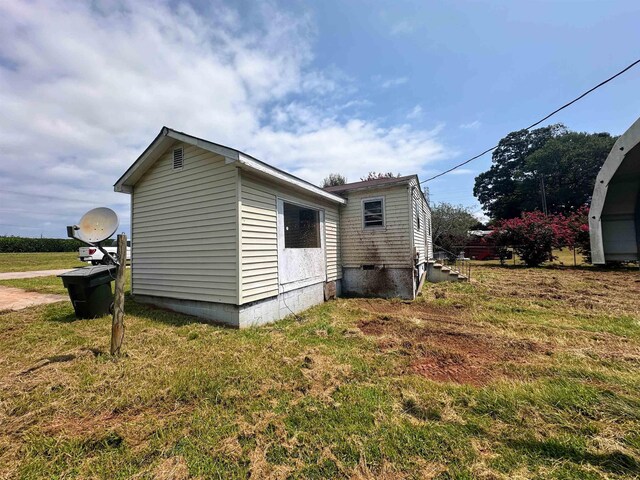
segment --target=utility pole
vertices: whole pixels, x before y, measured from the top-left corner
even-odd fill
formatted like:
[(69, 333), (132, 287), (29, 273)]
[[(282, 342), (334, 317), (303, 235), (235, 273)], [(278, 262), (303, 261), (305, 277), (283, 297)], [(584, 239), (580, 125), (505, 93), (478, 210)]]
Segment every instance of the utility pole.
[(546, 193), (544, 181), (544, 177), (542, 175), (541, 177), (541, 186), (542, 206), (543, 212), (546, 217), (548, 213), (547, 207), (546, 194)]

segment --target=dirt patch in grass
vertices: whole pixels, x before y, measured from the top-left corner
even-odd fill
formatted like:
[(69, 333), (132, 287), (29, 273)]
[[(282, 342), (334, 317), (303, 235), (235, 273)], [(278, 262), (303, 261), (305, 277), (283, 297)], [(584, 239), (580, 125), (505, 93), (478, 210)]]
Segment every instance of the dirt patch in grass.
[(380, 315), (373, 319), (359, 322), (358, 327), (367, 335), (379, 337), (379, 347), (384, 351), (395, 351), (411, 357), (408, 372), (415, 373), (432, 380), (444, 382), (448, 381), (479, 386), (489, 383), (494, 379), (508, 376), (506, 366), (510, 363), (522, 362), (532, 355), (550, 354), (549, 346), (526, 340), (517, 340), (473, 328), (460, 320), (451, 321), (441, 315), (439, 323), (419, 318), (408, 319), (386, 315)]

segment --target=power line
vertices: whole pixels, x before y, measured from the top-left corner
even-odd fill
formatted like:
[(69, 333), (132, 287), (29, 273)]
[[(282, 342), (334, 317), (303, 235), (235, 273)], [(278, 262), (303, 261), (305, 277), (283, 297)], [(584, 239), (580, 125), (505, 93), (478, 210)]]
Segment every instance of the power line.
[[(586, 91), (574, 99), (563, 105), (529, 126), (522, 130), (529, 130), (543, 122), (564, 109), (570, 106), (604, 85), (608, 83), (632, 68), (640, 62), (640, 58), (612, 76)], [(453, 171), (490, 152), (496, 149), (500, 145), (497, 145), (487, 149), (481, 153), (462, 162), (447, 170), (429, 178), (419, 183), (425, 183), (435, 179)]]

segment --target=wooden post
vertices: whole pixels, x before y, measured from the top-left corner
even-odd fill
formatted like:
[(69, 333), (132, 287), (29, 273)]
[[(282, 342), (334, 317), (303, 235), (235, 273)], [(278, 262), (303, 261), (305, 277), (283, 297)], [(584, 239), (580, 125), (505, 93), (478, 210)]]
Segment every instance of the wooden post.
[(120, 233), (117, 237), (117, 254), (119, 265), (117, 271), (115, 283), (115, 293), (112, 325), (111, 346), (110, 351), (112, 355), (119, 355), (124, 337), (124, 298), (127, 244), (126, 235)]

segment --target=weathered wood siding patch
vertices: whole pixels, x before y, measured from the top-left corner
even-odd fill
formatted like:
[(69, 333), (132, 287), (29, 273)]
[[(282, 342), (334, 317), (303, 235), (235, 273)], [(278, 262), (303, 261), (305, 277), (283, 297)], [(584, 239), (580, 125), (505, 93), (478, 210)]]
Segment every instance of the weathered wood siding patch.
[(415, 179), (411, 181), (410, 186), (412, 189), (412, 219), (413, 227), (414, 245), (419, 255), (418, 263), (424, 263), (428, 258), (432, 258), (432, 250), (430, 229), (431, 227), (431, 214), (430, 209), (423, 196), (420, 190), (420, 186)]
[[(348, 203), (342, 207), (340, 220), (341, 242), (341, 258), (343, 267), (359, 267), (363, 265), (379, 265), (383, 264), (389, 267), (412, 267), (413, 263), (411, 248), (410, 225), (411, 209), (409, 200), (408, 185), (396, 186), (347, 192)], [(384, 198), (385, 208), (385, 226), (381, 228), (363, 228), (363, 213), (362, 200), (369, 198), (380, 198)]]

